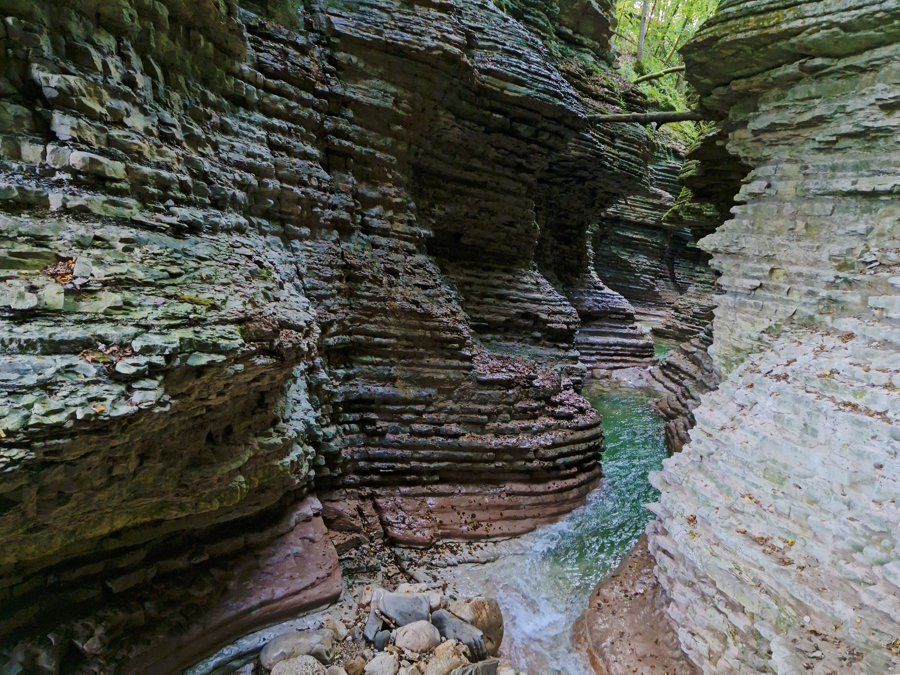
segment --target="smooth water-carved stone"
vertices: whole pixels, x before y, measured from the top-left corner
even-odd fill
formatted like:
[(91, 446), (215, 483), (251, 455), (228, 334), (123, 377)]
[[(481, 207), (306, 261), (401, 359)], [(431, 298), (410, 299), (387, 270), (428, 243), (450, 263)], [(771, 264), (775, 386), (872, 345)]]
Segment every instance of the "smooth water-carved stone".
[(263, 667), (270, 669), (278, 662), (306, 655), (312, 656), (325, 665), (330, 665), (334, 648), (334, 634), (326, 628), (314, 631), (298, 631), (280, 636), (267, 644), (260, 654), (259, 660)]
[(427, 653), (432, 651), (441, 641), (441, 636), (437, 628), (428, 621), (417, 621), (403, 626), (397, 629), (394, 638), (394, 642), (399, 648), (418, 653)]
[(400, 627), (414, 622), (427, 621), (430, 615), (430, 604), (428, 596), (421, 594), (394, 593), (378, 590), (373, 596), (373, 606), (383, 615)]
[(487, 652), (484, 634), (481, 630), (457, 617), (444, 609), (434, 612), (431, 616), (431, 621), (440, 632), (441, 636), (449, 640), (457, 640), (468, 647), (474, 659), (479, 660), (486, 658)]

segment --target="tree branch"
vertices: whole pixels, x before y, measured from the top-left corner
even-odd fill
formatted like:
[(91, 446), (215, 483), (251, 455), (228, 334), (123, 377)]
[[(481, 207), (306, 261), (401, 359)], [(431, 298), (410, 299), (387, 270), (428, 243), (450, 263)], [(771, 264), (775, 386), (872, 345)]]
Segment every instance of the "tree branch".
[(671, 67), (658, 72), (642, 76), (634, 80), (631, 84), (636, 84), (657, 79), (668, 74), (676, 72), (681, 72), (685, 70), (684, 64), (679, 66)]
[(641, 124), (658, 123), (663, 124), (671, 122), (692, 121), (702, 121), (711, 119), (707, 115), (694, 111), (678, 111), (668, 112), (634, 113), (598, 114), (588, 115), (588, 119), (593, 122), (626, 123), (637, 123)]

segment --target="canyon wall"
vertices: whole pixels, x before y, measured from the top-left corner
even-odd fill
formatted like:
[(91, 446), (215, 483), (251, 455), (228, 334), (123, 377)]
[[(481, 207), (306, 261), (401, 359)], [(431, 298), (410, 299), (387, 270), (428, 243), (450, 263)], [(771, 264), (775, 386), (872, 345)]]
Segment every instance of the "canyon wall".
[(370, 516), (396, 541), (423, 545), (440, 538), (522, 533), (575, 507), (600, 478), (601, 427), (597, 412), (575, 392), (587, 366), (597, 366), (611, 341), (634, 343), (643, 357), (651, 347), (626, 300), (602, 284), (591, 261), (588, 227), (622, 193), (644, 188), (652, 149), (643, 131), (630, 125), (591, 125), (586, 115), (642, 105), (617, 79), (608, 65), (611, 4), (592, 0), (507, 2), (430, 0), (267, 2), (241, 7), (233, 0), (0, 1), (4, 18), (0, 156), (0, 538), (0, 637), (12, 646), (5, 656), (22, 668), (172, 670), (237, 633), (327, 600), (341, 591), (336, 555), (322, 520), (351, 529)]
[(895, 3), (878, 1), (785, 3), (774, 0), (730, 0), (684, 50), (688, 76), (700, 92), (703, 106), (724, 121), (728, 150), (750, 167), (730, 220), (700, 242), (721, 274), (709, 356), (721, 382), (718, 389), (701, 397), (689, 443), (652, 478), (661, 493), (649, 539), (659, 581), (669, 597), (668, 611), (686, 654), (705, 672), (894, 672), (900, 669), (900, 579), (897, 566), (898, 422), (900, 415), (900, 306), (898, 302), (900, 248), (896, 133), (900, 122), (900, 14)]
[[(655, 404), (657, 409), (666, 421), (665, 438), (670, 452), (678, 452), (689, 439), (689, 430), (696, 424), (692, 412), (699, 404), (701, 395), (716, 388), (718, 377), (708, 350), (712, 342), (712, 320), (717, 291), (714, 269), (694, 263), (690, 268), (692, 283), (683, 294), (676, 298), (663, 322), (653, 329), (656, 334), (681, 341), (660, 365), (651, 369), (650, 373), (666, 395)], [(738, 158), (729, 155), (725, 147), (728, 136), (718, 129), (701, 138), (688, 153), (679, 173), (680, 193), (673, 206), (664, 216), (664, 222), (670, 226), (684, 228), (697, 240), (716, 230), (728, 217), (743, 178), (749, 170)]]

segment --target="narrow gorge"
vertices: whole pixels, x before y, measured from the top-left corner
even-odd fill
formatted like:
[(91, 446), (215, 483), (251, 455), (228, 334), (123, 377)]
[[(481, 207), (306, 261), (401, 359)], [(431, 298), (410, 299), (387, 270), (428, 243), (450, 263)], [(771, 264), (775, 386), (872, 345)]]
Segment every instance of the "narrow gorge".
[(725, 0), (680, 49), (698, 131), (692, 139), (659, 125), (604, 120), (603, 115), (654, 112), (660, 105), (626, 77), (616, 57), (616, 5), (607, 0), (1, 0), (0, 129), (0, 661), (4, 673), (97, 673), (482, 675), (528, 673), (900, 673), (900, 461), (900, 9), (893, 0)]

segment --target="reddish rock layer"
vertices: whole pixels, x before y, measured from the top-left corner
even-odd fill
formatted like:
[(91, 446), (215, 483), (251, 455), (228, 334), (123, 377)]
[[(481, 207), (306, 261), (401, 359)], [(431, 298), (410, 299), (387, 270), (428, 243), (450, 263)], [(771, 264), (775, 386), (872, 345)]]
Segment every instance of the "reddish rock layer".
[[(4, 441), (0, 474), (0, 598), (6, 611), (0, 635), (41, 634), (36, 642), (64, 644), (57, 655), (70, 670), (113, 670), (197, 620), (213, 634), (272, 620), (292, 601), (275, 599), (251, 611), (252, 597), (215, 610), (229, 596), (220, 584), (243, 553), (257, 551), (264, 570), (286, 535), (282, 514), (311, 490), (368, 495), (388, 533), (405, 542), (523, 531), (578, 503), (600, 476), (601, 420), (574, 390), (580, 372), (575, 342), (581, 319), (634, 327), (628, 311), (598, 311), (610, 302), (588, 264), (587, 227), (616, 196), (642, 183), (649, 151), (643, 132), (628, 125), (590, 125), (586, 116), (641, 102), (619, 88), (605, 64), (609, 4), (591, 2), (558, 17), (554, 1), (537, 0), (506, 13), (489, 1), (303, 2), (285, 27), (241, 10), (233, 0), (95, 1), (39, 2), (5, 2), (7, 65), (2, 82), (0, 163), (2, 378), (0, 413)], [(432, 504), (438, 517), (425, 525), (405, 519)], [(331, 588), (332, 579), (311, 562), (309, 583)]]
[(613, 574), (598, 585), (590, 599), (588, 607), (573, 627), (573, 640), (575, 647), (586, 654), (595, 673), (599, 675), (618, 675), (627, 673), (679, 675), (692, 675), (699, 672), (682, 653), (677, 636), (665, 612), (665, 598), (653, 573), (654, 561), (647, 548), (646, 536), (641, 538), (634, 549), (622, 562)]

